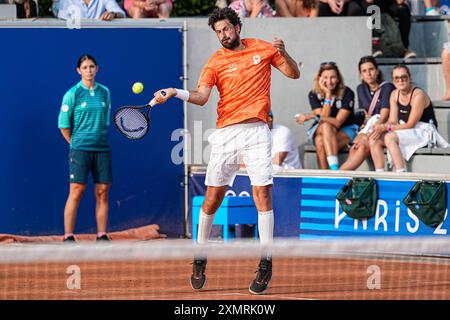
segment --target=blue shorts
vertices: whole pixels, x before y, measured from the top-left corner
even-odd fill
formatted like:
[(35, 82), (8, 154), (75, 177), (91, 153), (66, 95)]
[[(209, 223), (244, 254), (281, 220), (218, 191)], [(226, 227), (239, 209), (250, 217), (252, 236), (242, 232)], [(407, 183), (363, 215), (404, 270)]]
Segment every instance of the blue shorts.
[(358, 133), (359, 127), (357, 124), (353, 124), (345, 127), (340, 128), (340, 132), (341, 131), (346, 134), (349, 139), (349, 143), (352, 143)]
[(87, 184), (89, 173), (92, 173), (93, 181), (96, 184), (108, 184), (112, 183), (112, 159), (110, 151), (100, 152), (76, 150), (71, 149), (69, 153), (69, 161), (70, 183), (76, 183)]

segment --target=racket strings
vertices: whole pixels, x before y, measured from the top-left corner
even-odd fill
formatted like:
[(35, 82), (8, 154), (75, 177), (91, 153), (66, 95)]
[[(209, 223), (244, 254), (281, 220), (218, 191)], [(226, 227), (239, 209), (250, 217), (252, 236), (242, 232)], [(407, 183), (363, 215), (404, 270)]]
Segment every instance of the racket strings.
[(126, 107), (128, 108), (123, 108), (117, 111), (114, 117), (114, 121), (116, 126), (123, 134), (129, 138), (134, 139), (138, 139), (143, 137), (147, 133), (149, 126), (148, 120), (144, 114), (140, 110), (130, 107)]

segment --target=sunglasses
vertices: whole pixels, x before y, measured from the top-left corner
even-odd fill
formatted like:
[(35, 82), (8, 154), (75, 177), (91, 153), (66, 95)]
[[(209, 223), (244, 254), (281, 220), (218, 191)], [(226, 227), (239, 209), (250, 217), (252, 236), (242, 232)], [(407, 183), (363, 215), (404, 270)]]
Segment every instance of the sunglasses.
[(393, 79), (395, 81), (401, 81), (399, 80), (405, 81), (409, 79), (409, 76), (405, 74), (404, 75), (398, 76), (394, 76)]
[(332, 61), (328, 62), (322, 62), (320, 65), (320, 67), (322, 67), (326, 65), (336, 66), (336, 63)]

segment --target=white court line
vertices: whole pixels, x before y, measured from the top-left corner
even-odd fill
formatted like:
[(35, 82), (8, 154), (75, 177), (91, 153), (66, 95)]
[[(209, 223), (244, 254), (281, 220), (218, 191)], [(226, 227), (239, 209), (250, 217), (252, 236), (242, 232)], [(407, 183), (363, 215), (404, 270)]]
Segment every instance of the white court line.
[[(234, 295), (239, 296), (258, 297), (262, 298), (259, 300), (267, 300), (270, 298), (282, 299), (287, 300), (321, 300), (319, 299), (310, 298), (296, 297), (291, 297), (281, 296), (273, 294), (271, 295), (267, 294), (257, 295), (253, 295), (249, 293), (238, 293), (240, 292), (232, 293), (212, 293), (212, 294), (208, 292), (209, 295), (222, 296), (232, 296)], [(202, 300), (204, 299), (200, 299), (198, 300)], [(249, 299), (246, 299), (246, 300), (250, 300)], [(251, 300), (253, 300), (254, 299), (250, 299)]]

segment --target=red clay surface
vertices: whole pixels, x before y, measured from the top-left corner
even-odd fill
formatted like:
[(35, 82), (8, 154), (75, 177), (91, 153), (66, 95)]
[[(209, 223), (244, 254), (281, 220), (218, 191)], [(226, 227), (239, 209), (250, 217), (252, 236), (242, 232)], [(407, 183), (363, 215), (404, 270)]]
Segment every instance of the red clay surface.
[[(256, 296), (249, 294), (248, 285), (254, 277), (258, 263), (258, 259), (238, 260), (208, 260), (206, 287), (201, 291), (192, 290), (189, 282), (192, 266), (188, 260), (168, 261), (77, 263), (0, 265), (0, 299), (120, 299), (215, 300), (248, 300), (252, 299), (271, 300), (338, 299), (450, 299), (450, 271), (448, 260), (443, 260), (439, 263), (427, 263), (423, 261), (410, 261), (373, 259), (319, 259), (307, 258), (280, 259), (274, 258), (273, 267), (273, 278), (266, 295)], [(65, 272), (70, 265), (80, 266), (81, 288), (71, 290), (66, 287), (70, 275)], [(380, 289), (368, 289), (372, 274), (370, 266), (380, 267)]]

